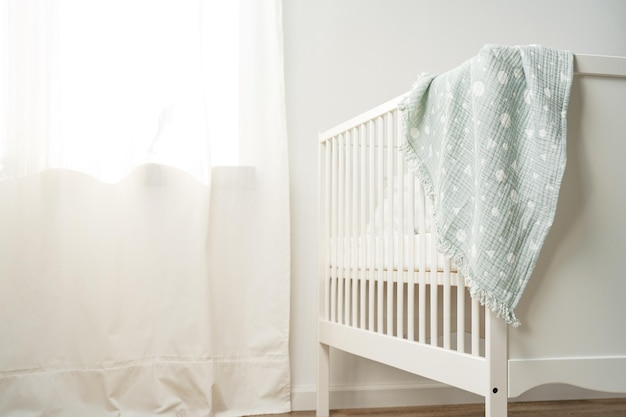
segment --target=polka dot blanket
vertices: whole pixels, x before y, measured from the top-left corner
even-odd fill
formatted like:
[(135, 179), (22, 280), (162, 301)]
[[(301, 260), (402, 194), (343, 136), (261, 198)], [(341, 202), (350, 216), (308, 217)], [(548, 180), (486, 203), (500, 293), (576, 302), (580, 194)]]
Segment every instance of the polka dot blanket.
[(405, 135), (402, 151), (432, 200), (440, 250), (449, 256), (463, 273), (471, 295), (514, 326), (521, 325), (514, 311), (533, 271), (543, 243), (553, 221), (562, 177), (566, 162), (566, 117), (573, 74), (573, 55), (569, 52), (535, 45), (514, 46), (485, 45), (479, 54), (451, 71), (438, 75), (421, 75), (401, 106), (405, 123)]

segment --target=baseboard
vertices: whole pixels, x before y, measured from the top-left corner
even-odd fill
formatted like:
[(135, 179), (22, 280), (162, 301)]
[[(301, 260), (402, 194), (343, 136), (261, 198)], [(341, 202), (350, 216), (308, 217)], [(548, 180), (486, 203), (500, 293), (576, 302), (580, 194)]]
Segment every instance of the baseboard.
[[(440, 383), (427, 381), (422, 383), (400, 384), (358, 385), (331, 385), (330, 401), (332, 409), (377, 408), (404, 407), (427, 405), (440, 405), (478, 403), (484, 402), (482, 397)], [(540, 401), (615, 398), (624, 398), (626, 394), (613, 394), (587, 390), (572, 386), (560, 384), (550, 384), (534, 388), (519, 396), (508, 401)], [(316, 386), (292, 386), (292, 411), (303, 411), (314, 410), (316, 406)]]

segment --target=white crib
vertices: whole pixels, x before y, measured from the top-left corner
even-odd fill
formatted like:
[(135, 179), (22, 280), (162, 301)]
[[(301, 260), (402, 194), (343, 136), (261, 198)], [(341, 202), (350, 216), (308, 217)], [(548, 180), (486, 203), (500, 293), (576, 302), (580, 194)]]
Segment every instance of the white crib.
[[(509, 331), (506, 324), (470, 298), (461, 275), (436, 249), (429, 201), (398, 150), (402, 133), (402, 118), (398, 109), (399, 97), (360, 115), (320, 135), (319, 196), (320, 208), (319, 252), (318, 393), (317, 416), (328, 416), (331, 405), (329, 391), (329, 347), (370, 359), (477, 394), (485, 398), (486, 416), (499, 417), (507, 415), (507, 401), (535, 386), (552, 382), (565, 383), (599, 391), (626, 393), (626, 333), (620, 317), (597, 317), (598, 320), (612, 320), (619, 334), (612, 347), (583, 355), (565, 352), (562, 356), (534, 356), (528, 343), (541, 343), (541, 332), (517, 335), (518, 329)], [(604, 94), (618, 127), (624, 126), (621, 133), (603, 123), (605, 131), (611, 130), (614, 138), (626, 139), (624, 121), (618, 116), (626, 106), (626, 58), (576, 55), (572, 100), (580, 102)], [(596, 109), (573, 103), (570, 107), (570, 140), (590, 140)], [(626, 207), (623, 180), (626, 171), (620, 167), (621, 180), (613, 178), (617, 187), (615, 205)], [(622, 291), (618, 290), (611, 302), (618, 313), (625, 314)], [(540, 265), (535, 275), (558, 275)], [(605, 310), (588, 306), (589, 314), (606, 314)], [(578, 123), (590, 123), (578, 133), (571, 131)], [(626, 239), (615, 243), (626, 253)], [(615, 225), (626, 235), (624, 221)], [(533, 305), (534, 317), (543, 310)], [(585, 294), (588, 290), (580, 288), (577, 294)], [(600, 81), (584, 83), (582, 78)], [(615, 263), (625, 266), (624, 261), (615, 259)], [(587, 303), (581, 296), (580, 305)]]

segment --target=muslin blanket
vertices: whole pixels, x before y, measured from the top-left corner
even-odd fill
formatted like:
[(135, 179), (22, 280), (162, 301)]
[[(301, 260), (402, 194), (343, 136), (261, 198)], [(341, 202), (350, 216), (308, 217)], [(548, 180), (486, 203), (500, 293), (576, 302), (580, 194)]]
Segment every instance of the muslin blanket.
[(449, 256), (465, 276), (471, 295), (514, 326), (520, 325), (514, 311), (533, 271), (545, 238), (553, 222), (560, 185), (566, 162), (566, 116), (573, 73), (573, 55), (569, 52), (534, 45), (512, 47), (486, 44), (476, 56), (455, 69), (439, 75), (422, 75), (401, 106), (405, 121), (404, 154), (432, 200), (440, 250)]

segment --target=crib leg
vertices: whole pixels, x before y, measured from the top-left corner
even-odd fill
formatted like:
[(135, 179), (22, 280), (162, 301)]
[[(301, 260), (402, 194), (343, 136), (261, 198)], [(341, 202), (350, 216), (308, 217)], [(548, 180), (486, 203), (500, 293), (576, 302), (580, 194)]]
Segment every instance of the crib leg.
[(508, 412), (508, 408), (507, 395), (506, 389), (503, 389), (501, 393), (499, 389), (497, 393), (491, 393), (486, 397), (485, 402), (485, 417), (506, 417)]
[(504, 320), (498, 318), (492, 313), (486, 317), (486, 358), (488, 362), (489, 370), (488, 376), (489, 384), (488, 391), (485, 397), (485, 413), (486, 417), (506, 417), (508, 405), (508, 330), (507, 325)]
[(329, 346), (319, 342), (318, 351), (317, 376), (317, 394), (316, 417), (329, 417), (330, 409), (329, 397), (330, 363)]

